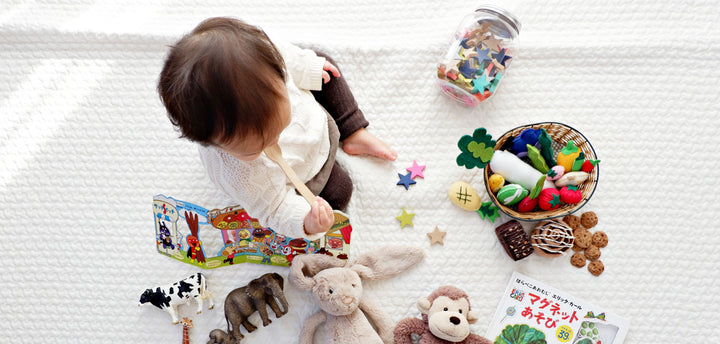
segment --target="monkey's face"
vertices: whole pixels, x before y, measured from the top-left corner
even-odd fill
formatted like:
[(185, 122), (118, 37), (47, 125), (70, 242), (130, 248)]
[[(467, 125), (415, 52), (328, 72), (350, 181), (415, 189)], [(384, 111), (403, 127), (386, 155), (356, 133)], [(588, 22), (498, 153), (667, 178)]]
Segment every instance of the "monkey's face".
[(428, 325), (429, 329), (434, 336), (452, 342), (459, 342), (465, 339), (470, 333), (470, 327), (467, 318), (469, 310), (469, 303), (467, 299), (461, 298), (457, 300), (453, 300), (446, 296), (440, 296), (434, 300), (428, 314)]

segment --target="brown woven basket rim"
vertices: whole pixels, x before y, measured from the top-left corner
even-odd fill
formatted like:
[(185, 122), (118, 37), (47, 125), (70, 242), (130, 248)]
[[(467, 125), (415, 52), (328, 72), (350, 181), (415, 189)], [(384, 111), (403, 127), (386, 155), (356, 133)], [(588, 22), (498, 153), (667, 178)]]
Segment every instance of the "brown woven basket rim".
[[(488, 183), (490, 168), (488, 163), (483, 172), (485, 188), (492, 201), (498, 208), (498, 209), (512, 218), (523, 221), (535, 221), (544, 220), (561, 217), (571, 214), (579, 210), (587, 203), (594, 193), (599, 179), (599, 165), (594, 168), (588, 179), (585, 183), (590, 183), (589, 188), (589, 193), (584, 192), (582, 200), (576, 204), (566, 204), (554, 210), (544, 211), (542, 210), (522, 213), (515, 210), (500, 203), (495, 195), (490, 189)], [(563, 123), (555, 122), (540, 122), (536, 123), (519, 126), (507, 131), (496, 140), (495, 150), (499, 150), (511, 135), (512, 133), (530, 128), (536, 129), (540, 128), (559, 127), (568, 131), (584, 139), (579, 145), (576, 141), (578, 147), (587, 145), (589, 151), (583, 150), (583, 151), (589, 159), (597, 159), (594, 148), (587, 138), (579, 131), (572, 127)]]

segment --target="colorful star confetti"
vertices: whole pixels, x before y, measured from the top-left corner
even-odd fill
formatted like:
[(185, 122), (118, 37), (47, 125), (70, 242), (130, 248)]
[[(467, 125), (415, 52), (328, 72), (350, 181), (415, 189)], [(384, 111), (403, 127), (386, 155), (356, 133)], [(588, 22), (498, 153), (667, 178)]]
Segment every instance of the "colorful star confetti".
[(416, 160), (413, 161), (413, 166), (405, 169), (411, 173), (410, 179), (414, 179), (417, 177), (424, 178), (423, 172), (426, 167), (425, 165), (418, 165)]
[(500, 50), (499, 46), (502, 41), (491, 34), (490, 36), (485, 39), (482, 43), (488, 48), (493, 51), (498, 51)]
[(472, 80), (473, 89), (471, 93), (475, 94), (476, 93), (484, 93), (484, 90), (492, 83), (487, 80), (487, 76), (483, 73), (479, 78), (476, 78)]
[(430, 244), (431, 246), (435, 244), (445, 245), (444, 244), (444, 237), (446, 234), (446, 232), (440, 231), (437, 225), (432, 232), (427, 233), (427, 235), (430, 239)]
[(405, 225), (414, 226), (412, 220), (412, 219), (415, 215), (415, 213), (407, 213), (406, 209), (404, 207), (402, 210), (402, 214), (396, 217), (401, 223), (400, 225), (402, 229)]
[(506, 55), (506, 49), (503, 48), (497, 53), (492, 54), (492, 58), (499, 62), (495, 65), (499, 66), (503, 66), (501, 67), (503, 68), (507, 66), (505, 65), (507, 60), (511, 59), (511, 57)]
[[(512, 58), (509, 48), (513, 41), (514, 37), (496, 36), (489, 28), (494, 27), (481, 19), (481, 21), (464, 28), (456, 32), (456, 40), (451, 43), (445, 58), (442, 63), (438, 64), (438, 71), (437, 75), (440, 80), (439, 84), (448, 95), (467, 106), (475, 106), (494, 94), (500, 81), (500, 73), (504, 72)], [(457, 70), (451, 69), (447, 64), (447, 60), (457, 61)], [(445, 86), (445, 82), (454, 85), (457, 89), (451, 90)], [(485, 79), (481, 79), (484, 71)]]
[(479, 47), (477, 48), (478, 54), (476, 58), (477, 59), (479, 64), (482, 64), (487, 61), (491, 63), (492, 59), (490, 56), (491, 50), (489, 49), (483, 49)]
[(410, 185), (416, 184), (416, 183), (411, 177), (412, 172), (410, 172), (405, 175), (398, 173), (400, 180), (396, 185), (400, 185), (404, 186), (406, 190), (408, 190)]

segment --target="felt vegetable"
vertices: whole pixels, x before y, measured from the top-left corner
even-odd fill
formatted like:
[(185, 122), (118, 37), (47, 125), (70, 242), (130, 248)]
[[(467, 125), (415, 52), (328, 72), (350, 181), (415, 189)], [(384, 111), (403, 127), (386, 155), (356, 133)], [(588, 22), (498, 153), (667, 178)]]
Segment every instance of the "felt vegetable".
[(529, 194), (528, 190), (517, 184), (509, 184), (500, 189), (496, 196), (501, 203), (505, 205), (513, 205), (519, 202)]
[(466, 135), (461, 138), (458, 143), (458, 146), (462, 153), (455, 159), (458, 166), (464, 166), (468, 169), (472, 169), (473, 167), (484, 168), (486, 164), (490, 161), (493, 156), (496, 141), (492, 140), (492, 136), (488, 135), (485, 128), (480, 127), (474, 131), (472, 136)]
[(488, 178), (488, 185), (490, 189), (493, 193), (497, 193), (505, 184), (505, 181), (503, 177), (497, 173), (492, 175)]
[(547, 164), (550, 166), (556, 165), (555, 154), (552, 147), (553, 141), (547, 132), (545, 128), (541, 128), (541, 133), (538, 139), (538, 143), (540, 146), (540, 150)]
[(556, 188), (552, 182), (546, 180), (545, 175), (523, 161), (515, 155), (506, 151), (496, 151), (489, 163), (491, 170), (495, 173), (502, 175), (507, 182), (521, 185), (525, 189), (530, 190), (530, 195), (536, 197), (539, 192), (542, 188)]
[(575, 186), (565, 186), (560, 189), (560, 198), (564, 203), (573, 204), (579, 203), (583, 197), (582, 192)]
[(483, 202), (480, 207), (477, 211), (480, 215), (482, 219), (487, 219), (494, 223), (495, 218), (499, 217), (498, 208), (491, 202)]
[(587, 173), (590, 173), (600, 161), (601, 160), (585, 160), (582, 165), (580, 170)]
[(513, 139), (513, 144), (511, 148), (515, 153), (527, 152), (527, 145), (533, 146), (537, 143), (540, 136), (543, 131), (539, 129), (535, 129), (529, 128), (522, 131), (518, 136)]
[(553, 188), (549, 188), (547, 189), (543, 189), (540, 193), (538, 200), (538, 206), (543, 210), (553, 210), (558, 208), (561, 204), (560, 194), (558, 190)]
[(518, 203), (518, 207), (517, 207), (519, 212), (527, 212), (531, 211), (535, 209), (538, 203), (538, 198), (530, 198), (529, 196), (524, 198)]
[(500, 334), (494, 341), (495, 344), (546, 344), (547, 342), (544, 333), (525, 324), (519, 325), (507, 325)]
[(565, 171), (563, 166), (557, 165), (548, 170), (549, 171), (545, 174), (547, 175), (547, 180), (551, 181), (555, 181), (559, 179), (563, 176)]
[(576, 186), (580, 184), (589, 178), (589, 174), (585, 172), (577, 171), (579, 172), (572, 172), (566, 173), (559, 179), (555, 183), (556, 186), (559, 187), (570, 185), (574, 185)]
[(471, 185), (466, 182), (462, 181), (458, 181), (453, 183), (448, 191), (448, 196), (451, 202), (459, 207), (464, 210), (469, 211), (476, 211), (480, 208), (481, 204), (481, 200), (478, 194)]
[(578, 156), (579, 156), (581, 152), (579, 148), (575, 145), (573, 140), (569, 140), (564, 148), (557, 155), (557, 164), (563, 166), (565, 169), (565, 171), (572, 171), (573, 163)]
[(535, 168), (542, 173), (548, 173), (549, 168), (543, 157), (540, 152), (536, 147), (527, 144), (527, 151), (528, 157)]
[(585, 155), (582, 151), (574, 161), (572, 167), (572, 171), (580, 171), (583, 164), (585, 160)]

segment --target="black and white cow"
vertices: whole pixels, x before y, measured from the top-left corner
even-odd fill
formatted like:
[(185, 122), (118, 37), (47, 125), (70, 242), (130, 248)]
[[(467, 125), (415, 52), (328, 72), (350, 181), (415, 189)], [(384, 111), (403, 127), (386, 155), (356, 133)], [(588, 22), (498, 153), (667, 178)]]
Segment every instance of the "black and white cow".
[(209, 299), (210, 305), (208, 309), (212, 309), (214, 306), (212, 295), (207, 289), (205, 276), (199, 272), (186, 278), (171, 285), (146, 289), (140, 297), (139, 306), (149, 303), (161, 309), (166, 309), (172, 317), (173, 324), (178, 324), (177, 305), (188, 303), (191, 297), (195, 299), (198, 305), (197, 314), (202, 312), (204, 299)]

